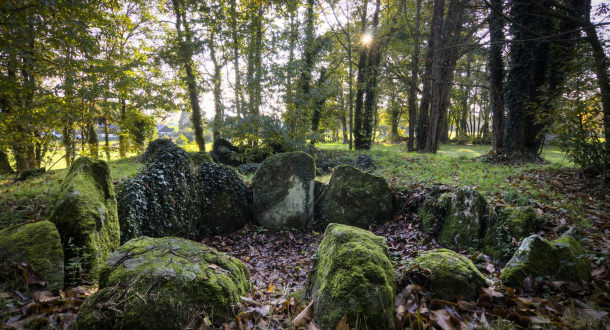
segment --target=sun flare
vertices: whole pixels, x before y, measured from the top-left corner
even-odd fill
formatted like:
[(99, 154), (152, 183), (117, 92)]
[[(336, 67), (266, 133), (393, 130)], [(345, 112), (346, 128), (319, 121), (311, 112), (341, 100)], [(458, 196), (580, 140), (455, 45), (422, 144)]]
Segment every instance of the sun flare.
[(362, 44), (366, 45), (370, 45), (373, 40), (373, 35), (371, 33), (367, 32), (362, 35), (361, 40)]

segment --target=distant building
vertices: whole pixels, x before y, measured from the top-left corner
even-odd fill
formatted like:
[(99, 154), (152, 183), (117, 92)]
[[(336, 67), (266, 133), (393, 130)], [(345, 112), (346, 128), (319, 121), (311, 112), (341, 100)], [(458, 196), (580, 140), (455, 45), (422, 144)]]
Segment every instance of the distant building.
[(171, 136), (175, 135), (173, 129), (165, 125), (157, 125), (156, 130), (157, 128), (157, 133), (158, 137), (167, 136)]

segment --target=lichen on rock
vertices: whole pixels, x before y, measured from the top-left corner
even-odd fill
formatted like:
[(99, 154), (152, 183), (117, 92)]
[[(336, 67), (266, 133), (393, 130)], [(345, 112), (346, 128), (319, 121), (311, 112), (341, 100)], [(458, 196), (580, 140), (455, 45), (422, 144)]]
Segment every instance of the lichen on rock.
[(290, 152), (273, 155), (267, 158), (262, 164), (255, 174), (252, 185), (253, 192), (255, 220), (264, 227), (277, 230), (297, 228), (302, 228), (311, 224), (313, 219), (314, 195), (315, 163), (312, 157), (303, 152)]
[(341, 165), (334, 170), (327, 190), (324, 196), (323, 207), (324, 217), (326, 223), (340, 223), (365, 228), (383, 223), (392, 219), (393, 206), (392, 193), (390, 187), (384, 178), (361, 171), (351, 166), (345, 165)]
[(235, 171), (225, 165), (210, 163), (204, 163), (200, 167), (197, 177), (197, 185), (195, 195), (197, 199), (199, 208), (199, 219), (198, 224), (200, 233), (228, 233), (243, 227), (250, 218), (250, 202), (246, 187)]
[(437, 249), (421, 253), (415, 258), (409, 261), (405, 270), (401, 275), (403, 281), (408, 281), (421, 286), (430, 291), (432, 296), (438, 298), (452, 300), (461, 297), (468, 299), (472, 299), (476, 297), (477, 292), (480, 287), (487, 287), (488, 283), (483, 275), (468, 258), (451, 250), (445, 249)]
[(586, 252), (580, 245), (577, 240), (570, 236), (565, 235), (554, 241), (549, 241), (537, 235), (532, 235), (524, 239), (520, 247), (506, 265), (501, 274), (501, 279), (505, 285), (514, 286), (521, 286), (525, 278), (529, 276), (533, 278), (540, 277), (548, 277), (552, 279), (559, 279), (577, 281), (589, 281), (591, 269)]
[(43, 221), (39, 222), (23, 224), (7, 228), (0, 230), (0, 269), (0, 276), (9, 275), (14, 267), (20, 263), (24, 262), (31, 266), (35, 272), (39, 273), (47, 283), (47, 288), (52, 289), (59, 289), (63, 288), (64, 282), (64, 254), (61, 244), (60, 237), (55, 225), (49, 221)]
[(102, 269), (100, 277), (100, 290), (87, 299), (76, 320), (76, 329), (175, 329), (198, 328), (205, 316), (213, 322), (222, 322), (234, 316), (233, 306), (239, 301), (239, 297), (248, 293), (251, 288), (248, 271), (245, 265), (237, 259), (199, 243), (179, 238), (155, 238), (142, 237), (129, 241), (112, 254)]
[(318, 249), (312, 270), (309, 275), (308, 282), (308, 293), (315, 302), (314, 307), (314, 319), (317, 325), (324, 329), (334, 329), (346, 314), (349, 327), (363, 329), (394, 329), (395, 277), (384, 238), (377, 236), (366, 230), (346, 225), (333, 223), (327, 226), (323, 239)]
[(120, 232), (117, 211), (117, 202), (109, 168), (105, 161), (81, 157), (74, 161), (63, 183), (58, 197), (58, 201), (50, 217), (50, 221), (55, 224), (60, 235), (65, 255), (66, 266), (77, 259), (83, 272), (79, 274), (66, 274), (66, 278), (72, 278), (78, 276), (84, 279), (96, 280), (98, 276), (98, 271), (100, 267), (114, 249), (118, 248), (120, 241)]
[(436, 198), (429, 198), (425, 201), (418, 214), (422, 225), (423, 229), (429, 233), (438, 236), (438, 241), (446, 247), (453, 249), (478, 248), (481, 244), (485, 232), (489, 226), (489, 221), (487, 209), (487, 203), (484, 197), (474, 190), (470, 188), (459, 188), (453, 191), (445, 193)]

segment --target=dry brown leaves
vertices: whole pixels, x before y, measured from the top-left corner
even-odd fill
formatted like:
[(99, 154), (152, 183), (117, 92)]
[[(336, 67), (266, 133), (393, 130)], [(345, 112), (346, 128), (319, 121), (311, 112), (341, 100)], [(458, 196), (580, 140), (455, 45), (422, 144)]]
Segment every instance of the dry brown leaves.
[(4, 323), (0, 325), (1, 329), (21, 329), (40, 328), (69, 329), (85, 299), (96, 291), (95, 287), (79, 286), (65, 290), (53, 291), (45, 290), (46, 283), (32, 269), (27, 263), (20, 263), (17, 268), (22, 276), (24, 285), (22, 289), (18, 289), (11, 292), (0, 292), (0, 316)]

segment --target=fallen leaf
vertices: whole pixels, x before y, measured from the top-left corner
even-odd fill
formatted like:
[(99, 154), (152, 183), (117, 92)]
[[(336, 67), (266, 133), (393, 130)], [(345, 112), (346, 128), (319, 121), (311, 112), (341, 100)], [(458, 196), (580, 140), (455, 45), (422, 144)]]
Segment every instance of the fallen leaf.
[(312, 300), (308, 306), (296, 316), (293, 320), (293, 326), (296, 327), (302, 327), (306, 326), (307, 323), (310, 322), (313, 317), (313, 311), (314, 301)]

